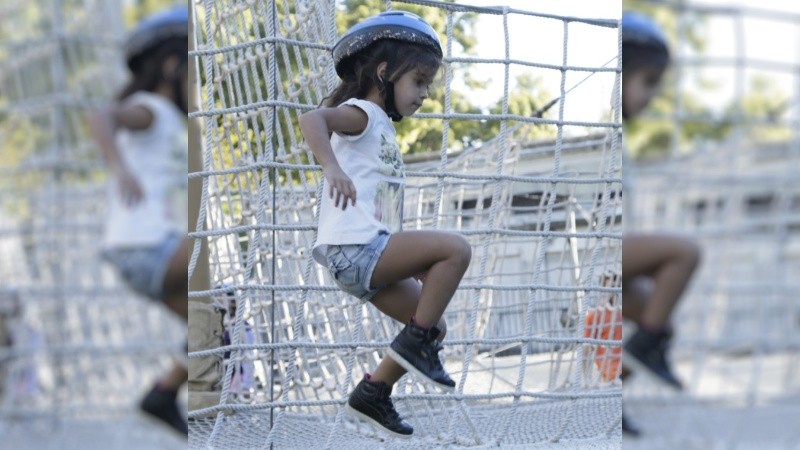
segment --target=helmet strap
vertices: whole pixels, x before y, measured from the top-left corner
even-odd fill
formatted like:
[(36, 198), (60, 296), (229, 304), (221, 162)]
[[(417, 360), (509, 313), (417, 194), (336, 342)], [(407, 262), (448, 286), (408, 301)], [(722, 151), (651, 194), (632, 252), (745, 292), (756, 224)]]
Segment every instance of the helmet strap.
[[(385, 79), (381, 79), (383, 86), (382, 95), (387, 114), (393, 122), (398, 122), (402, 120), (403, 116), (397, 111), (395, 99), (394, 83)], [(385, 73), (391, 73), (391, 69), (393, 68), (395, 60), (395, 56), (393, 52), (390, 56), (385, 69)]]
[(383, 98), (386, 109), (386, 114), (395, 122), (399, 122), (403, 117), (396, 109), (394, 89), (394, 83), (390, 81), (383, 81)]

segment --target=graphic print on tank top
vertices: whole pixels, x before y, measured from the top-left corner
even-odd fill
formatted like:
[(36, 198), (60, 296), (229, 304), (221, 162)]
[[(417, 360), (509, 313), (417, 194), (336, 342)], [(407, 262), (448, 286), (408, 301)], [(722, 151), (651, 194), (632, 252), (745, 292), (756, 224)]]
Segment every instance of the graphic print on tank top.
[(387, 226), (392, 233), (401, 231), (402, 227), (403, 204), (404, 198), (404, 180), (405, 174), (403, 161), (397, 143), (383, 134), (381, 138), (379, 172), (385, 176), (398, 178), (398, 181), (383, 180), (378, 182), (375, 197), (375, 218)]

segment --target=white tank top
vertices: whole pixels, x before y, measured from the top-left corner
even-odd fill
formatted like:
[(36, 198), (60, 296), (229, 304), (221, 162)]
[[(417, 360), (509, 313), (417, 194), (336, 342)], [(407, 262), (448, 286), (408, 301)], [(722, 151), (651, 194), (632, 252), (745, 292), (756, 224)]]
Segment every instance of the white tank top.
[(331, 144), (335, 156), (343, 171), (350, 177), (356, 188), (357, 200), (354, 208), (350, 203), (345, 211), (334, 206), (334, 200), (330, 198), (327, 180), (323, 188), (323, 195), (320, 201), (320, 215), (317, 240), (313, 250), (314, 259), (322, 264), (326, 264), (324, 256), (328, 245), (365, 244), (382, 231), (390, 233), (400, 231), (402, 227), (402, 210), (404, 198), (405, 174), (404, 164), (396, 139), (396, 132), (387, 115), (379, 106), (369, 101), (352, 98), (342, 104), (361, 108), (368, 115), (368, 124), (360, 135), (333, 134)]
[(104, 241), (105, 248), (125, 248), (157, 245), (170, 232), (187, 233), (188, 146), (186, 116), (169, 99), (153, 93), (139, 92), (125, 100), (126, 104), (142, 105), (153, 113), (153, 121), (150, 127), (144, 130), (122, 130), (117, 133), (116, 140), (120, 155), (133, 175), (138, 179), (144, 194), (143, 200), (133, 207), (128, 207), (120, 198), (117, 180), (110, 178), (108, 189), (108, 213)]

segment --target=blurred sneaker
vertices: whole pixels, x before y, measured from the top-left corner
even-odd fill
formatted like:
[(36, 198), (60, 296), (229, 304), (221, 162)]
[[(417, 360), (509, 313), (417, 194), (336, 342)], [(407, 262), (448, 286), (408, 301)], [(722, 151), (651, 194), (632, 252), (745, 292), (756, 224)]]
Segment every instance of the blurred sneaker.
[(148, 415), (161, 421), (168, 425), (176, 431), (188, 437), (188, 425), (179, 408), (177, 402), (177, 391), (162, 390), (156, 385), (143, 399), (140, 404), (140, 409)]
[(623, 434), (632, 437), (638, 437), (641, 435), (641, 431), (633, 424), (630, 421), (626, 416), (624, 412), (622, 414), (622, 430)]
[(673, 389), (682, 390), (682, 384), (674, 374), (666, 358), (666, 353), (669, 347), (670, 334), (668, 331), (654, 332), (639, 328), (624, 346), (623, 355), (626, 360), (625, 364), (637, 373), (646, 372)]

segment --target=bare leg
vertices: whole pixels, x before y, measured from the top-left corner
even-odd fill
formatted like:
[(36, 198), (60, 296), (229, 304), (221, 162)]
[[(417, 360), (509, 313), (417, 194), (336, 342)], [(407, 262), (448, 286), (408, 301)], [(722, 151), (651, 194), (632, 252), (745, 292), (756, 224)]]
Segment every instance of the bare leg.
[(625, 281), (622, 287), (622, 311), (625, 318), (635, 322), (640, 323), (646, 307), (652, 296), (653, 292), (653, 280), (646, 276), (639, 276)]
[(423, 272), (427, 272), (426, 280), (422, 288), (414, 315), (416, 321), (419, 326), (426, 328), (437, 324), (455, 292), (469, 264), (471, 256), (471, 246), (461, 235), (432, 231), (410, 231), (397, 233), (392, 235), (373, 273), (371, 282), (372, 286), (387, 286), (412, 277)]
[(652, 330), (663, 330), (667, 325), (670, 316), (692, 276), (700, 259), (700, 250), (694, 242), (681, 237), (665, 235), (625, 235), (622, 244), (622, 273), (623, 285), (635, 277), (643, 275), (651, 277), (654, 283), (652, 296), (641, 313), (639, 325)]
[[(403, 324), (408, 323), (417, 311), (422, 288), (418, 282), (409, 278), (395, 283), (380, 291), (372, 300), (373, 305), (382, 312)], [(407, 371), (391, 358), (385, 356), (370, 378), (374, 381), (381, 381), (391, 386)], [(436, 326), (442, 331), (437, 338), (440, 342), (444, 338), (446, 331), (446, 323), (441, 317)]]
[(176, 250), (170, 263), (167, 272), (165, 276), (164, 287), (166, 295), (165, 304), (169, 309), (184, 319), (188, 319), (188, 261), (189, 257), (188, 252), (188, 246), (189, 242), (188, 238), (184, 238)]
[(171, 370), (157, 381), (157, 386), (163, 390), (174, 391), (178, 390), (187, 380), (188, 374), (187, 368), (184, 367), (179, 364), (174, 364)]
[[(164, 281), (164, 288), (166, 296), (165, 301), (166, 306), (176, 314), (185, 319), (188, 319), (188, 246), (189, 240), (185, 237), (176, 250), (170, 262)], [(179, 364), (175, 364), (169, 373), (158, 380), (157, 385), (162, 388), (168, 390), (176, 390), (188, 380), (188, 373), (187, 368)]]

